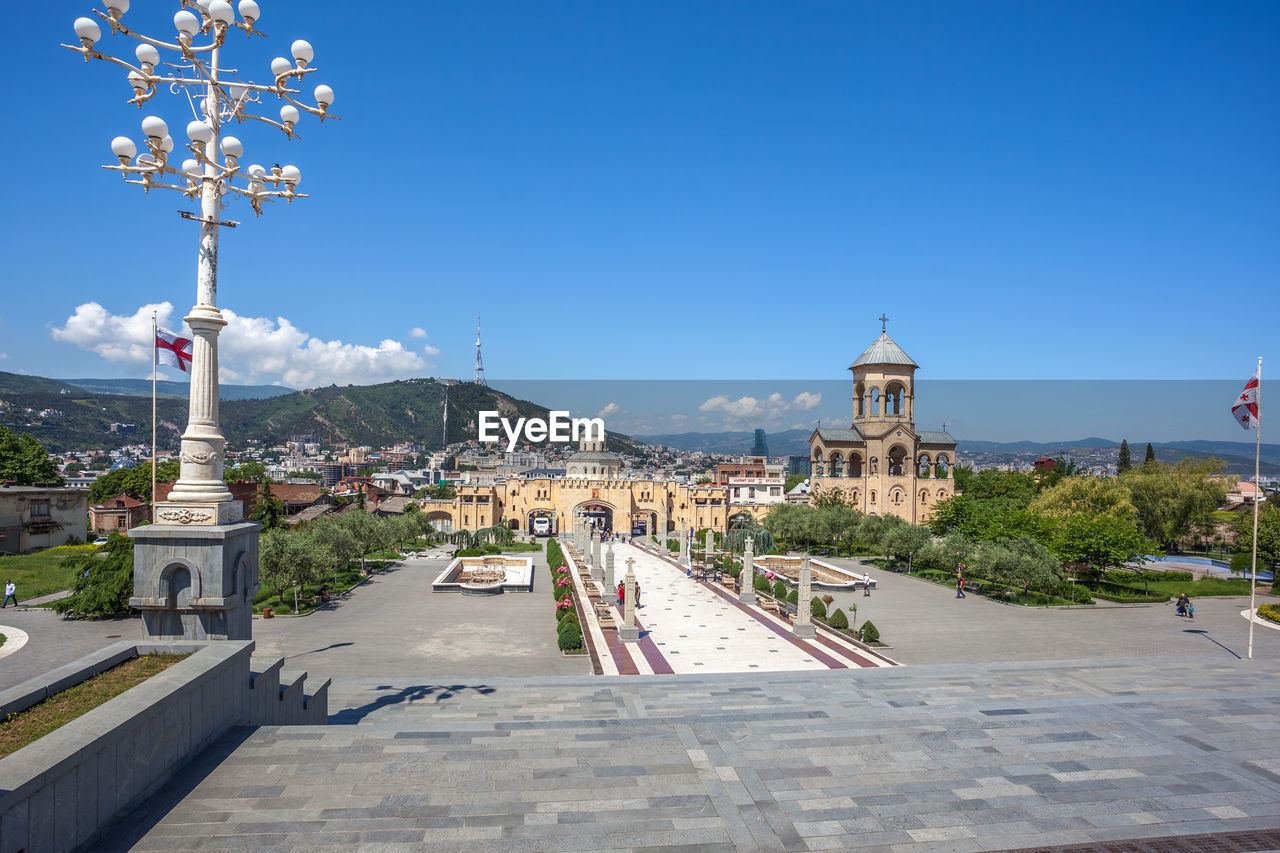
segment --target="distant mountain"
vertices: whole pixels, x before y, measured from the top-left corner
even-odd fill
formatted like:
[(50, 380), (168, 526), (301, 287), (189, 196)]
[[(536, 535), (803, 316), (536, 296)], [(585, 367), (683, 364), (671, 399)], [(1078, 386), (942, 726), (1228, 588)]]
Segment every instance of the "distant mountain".
[[(1003, 462), (1027, 461), (1018, 457), (1036, 456), (1056, 458), (1059, 454), (1081, 460), (1099, 451), (1118, 449), (1120, 442), (1100, 437), (1089, 437), (1075, 440), (1044, 442), (1029, 441), (1001, 442), (978, 440), (957, 440), (957, 452), (971, 458), (982, 454)], [(1252, 478), (1254, 445), (1249, 442), (1191, 440), (1153, 443), (1158, 461), (1174, 463), (1183, 458), (1216, 458), (1226, 464), (1226, 473)], [(728, 431), (709, 433), (692, 432), (676, 434), (636, 436), (640, 440), (653, 444), (660, 444), (684, 450), (726, 454), (749, 454), (754, 445), (754, 431)], [(768, 434), (768, 442), (772, 456), (807, 455), (811, 429), (797, 429)], [(1280, 444), (1263, 444), (1261, 450), (1261, 472), (1268, 475), (1280, 474)], [(1140, 463), (1145, 451), (1145, 442), (1130, 444), (1134, 463)]]
[[(152, 382), (146, 379), (65, 379), (65, 383), (91, 393), (132, 396), (150, 396), (152, 392)], [(281, 386), (241, 385), (224, 385), (219, 386), (219, 400), (265, 399), (292, 393), (296, 390)], [(156, 383), (157, 395), (187, 398), (189, 390), (189, 381), (160, 381)]]
[[(528, 401), (518, 400), (491, 387), (429, 379), (412, 379), (367, 386), (335, 386), (292, 392), (265, 399), (224, 400), (220, 406), (222, 431), (233, 448), (243, 449), (251, 438), (272, 445), (295, 439), (383, 447), (410, 440), (430, 451), (477, 437), (478, 410), (496, 410), (506, 417), (548, 417), (548, 409)], [(111, 449), (129, 444), (150, 443), (151, 403), (149, 397), (115, 394), (95, 394), (58, 381), (0, 372), (0, 424), (34, 435), (51, 451)], [(176, 451), (187, 419), (187, 399), (167, 396), (158, 400), (159, 445)], [(636, 452), (641, 445), (626, 435), (609, 434), (609, 448), (623, 452)], [(442, 436), (446, 390), (448, 398), (448, 436)], [(111, 424), (134, 425), (135, 431), (110, 431)]]
[[(658, 444), (682, 450), (694, 452), (749, 455), (755, 446), (755, 435), (753, 431), (731, 431), (710, 433), (690, 432), (675, 434), (636, 436), (638, 440), (654, 445)], [(793, 429), (766, 434), (771, 456), (808, 455), (808, 441), (813, 429)]]

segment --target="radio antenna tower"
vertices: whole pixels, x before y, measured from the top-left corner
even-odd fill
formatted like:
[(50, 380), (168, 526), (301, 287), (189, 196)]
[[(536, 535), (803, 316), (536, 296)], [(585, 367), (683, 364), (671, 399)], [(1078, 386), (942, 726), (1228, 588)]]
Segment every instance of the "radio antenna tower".
[(475, 384), (487, 386), (487, 382), (485, 378), (481, 352), (480, 319), (480, 315), (477, 315), (477, 322), (475, 374), (474, 379)]

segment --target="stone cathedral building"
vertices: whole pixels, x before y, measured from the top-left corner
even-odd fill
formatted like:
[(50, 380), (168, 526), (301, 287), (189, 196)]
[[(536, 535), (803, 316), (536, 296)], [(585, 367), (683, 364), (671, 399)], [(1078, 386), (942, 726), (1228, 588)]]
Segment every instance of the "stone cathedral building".
[(919, 366), (886, 334), (883, 325), (881, 335), (848, 367), (852, 374), (852, 420), (848, 429), (817, 427), (810, 437), (811, 495), (835, 488), (848, 494), (855, 509), (870, 515), (894, 515), (914, 524), (926, 522), (937, 502), (954, 494), (953, 468), (956, 457), (956, 441), (948, 432), (917, 430), (914, 419), (915, 373)]

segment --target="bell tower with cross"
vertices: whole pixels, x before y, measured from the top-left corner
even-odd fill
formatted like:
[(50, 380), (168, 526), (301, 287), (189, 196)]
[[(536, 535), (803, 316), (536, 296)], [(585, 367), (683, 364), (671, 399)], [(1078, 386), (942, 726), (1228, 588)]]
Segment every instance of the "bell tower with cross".
[(882, 326), (881, 335), (848, 367), (853, 375), (853, 425), (860, 428), (877, 423), (903, 423), (909, 427), (913, 422), (914, 374), (918, 366), (887, 334), (888, 316), (883, 313), (877, 318)]

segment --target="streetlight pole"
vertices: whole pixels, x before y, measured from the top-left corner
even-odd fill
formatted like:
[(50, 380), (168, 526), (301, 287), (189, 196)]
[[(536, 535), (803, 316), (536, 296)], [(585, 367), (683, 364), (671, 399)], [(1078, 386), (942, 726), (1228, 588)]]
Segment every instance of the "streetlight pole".
[[(103, 0), (106, 10), (74, 20), (78, 44), (62, 45), (89, 60), (100, 60), (121, 67), (138, 110), (163, 89), (184, 96), (193, 116), (185, 127), (188, 157), (179, 163), (167, 122), (155, 113), (144, 116), (142, 154), (132, 138), (118, 135), (110, 143), (117, 162), (102, 167), (120, 173), (126, 184), (176, 192), (199, 205), (198, 212), (179, 211), (180, 217), (200, 223), (197, 264), (196, 303), (185, 319), (192, 331), (188, 422), (181, 438), (180, 477), (163, 506), (156, 507), (155, 524), (134, 529), (134, 607), (141, 610), (148, 639), (251, 639), (251, 602), (258, 588), (258, 524), (241, 520), (244, 512), (223, 481), (225, 442), (219, 426), (218, 336), (226, 322), (217, 305), (219, 229), (240, 224), (221, 217), (229, 201), (240, 198), (259, 216), (265, 203), (307, 197), (296, 191), (302, 175), (296, 166), (240, 165), (245, 145), (224, 126), (252, 121), (275, 127), (291, 140), (304, 113), (325, 119), (335, 96), (326, 84), (314, 87), (315, 107), (298, 101), (299, 85), (312, 72), (313, 46), (300, 39), (291, 44), (292, 61), (279, 56), (270, 61), (270, 83), (256, 83), (242, 79), (235, 68), (224, 66), (222, 52), (229, 34), (238, 29), (248, 37), (264, 35), (254, 28), (262, 13), (256, 0), (240, 0), (236, 9), (226, 0), (181, 0), (172, 21), (176, 34), (168, 41), (137, 33), (124, 22), (131, 0)], [(177, 571), (186, 571), (199, 595), (181, 608), (171, 605), (167, 590)], [(99, 51), (105, 25), (115, 35), (134, 41), (134, 63)], [(256, 113), (272, 95), (279, 104), (278, 120)]]
[[(217, 306), (219, 234), (221, 226), (234, 227), (239, 223), (219, 218), (229, 196), (240, 196), (261, 216), (263, 202), (307, 197), (296, 190), (302, 174), (294, 165), (267, 169), (255, 163), (242, 170), (243, 142), (223, 132), (223, 124), (253, 120), (277, 127), (292, 140), (303, 110), (324, 120), (333, 101), (333, 90), (323, 84), (315, 88), (316, 107), (295, 100), (300, 90), (289, 85), (316, 70), (308, 65), (315, 54), (310, 44), (300, 39), (292, 44), (293, 63), (279, 56), (270, 63), (273, 79), (270, 85), (241, 81), (235, 70), (222, 67), (221, 50), (231, 30), (262, 36), (254, 27), (261, 11), (255, 0), (240, 0), (240, 20), (227, 0), (184, 1), (175, 16), (176, 42), (167, 42), (134, 32), (123, 21), (131, 0), (106, 0), (107, 12), (94, 12), (113, 32), (136, 40), (136, 65), (98, 51), (95, 46), (103, 36), (98, 21), (84, 16), (73, 23), (80, 45), (62, 45), (89, 59), (100, 59), (127, 69), (126, 78), (135, 95), (128, 102), (140, 108), (163, 87), (188, 95), (195, 117), (186, 127), (191, 157), (178, 165), (169, 158), (176, 146), (165, 121), (154, 114), (143, 119), (144, 154), (129, 137), (116, 137), (110, 145), (119, 162), (103, 168), (120, 172), (128, 184), (176, 191), (200, 204), (199, 215), (181, 210), (179, 215), (200, 223), (196, 304), (185, 319), (193, 332), (189, 420), (182, 436), (179, 479), (167, 499), (174, 505), (158, 514), (160, 520), (187, 524), (217, 524), (238, 520), (230, 493), (222, 479), (225, 439), (220, 432), (218, 398), (218, 335), (226, 323)], [(269, 94), (284, 102), (277, 121), (252, 112)], [(169, 71), (160, 71), (162, 50), (170, 55)]]

